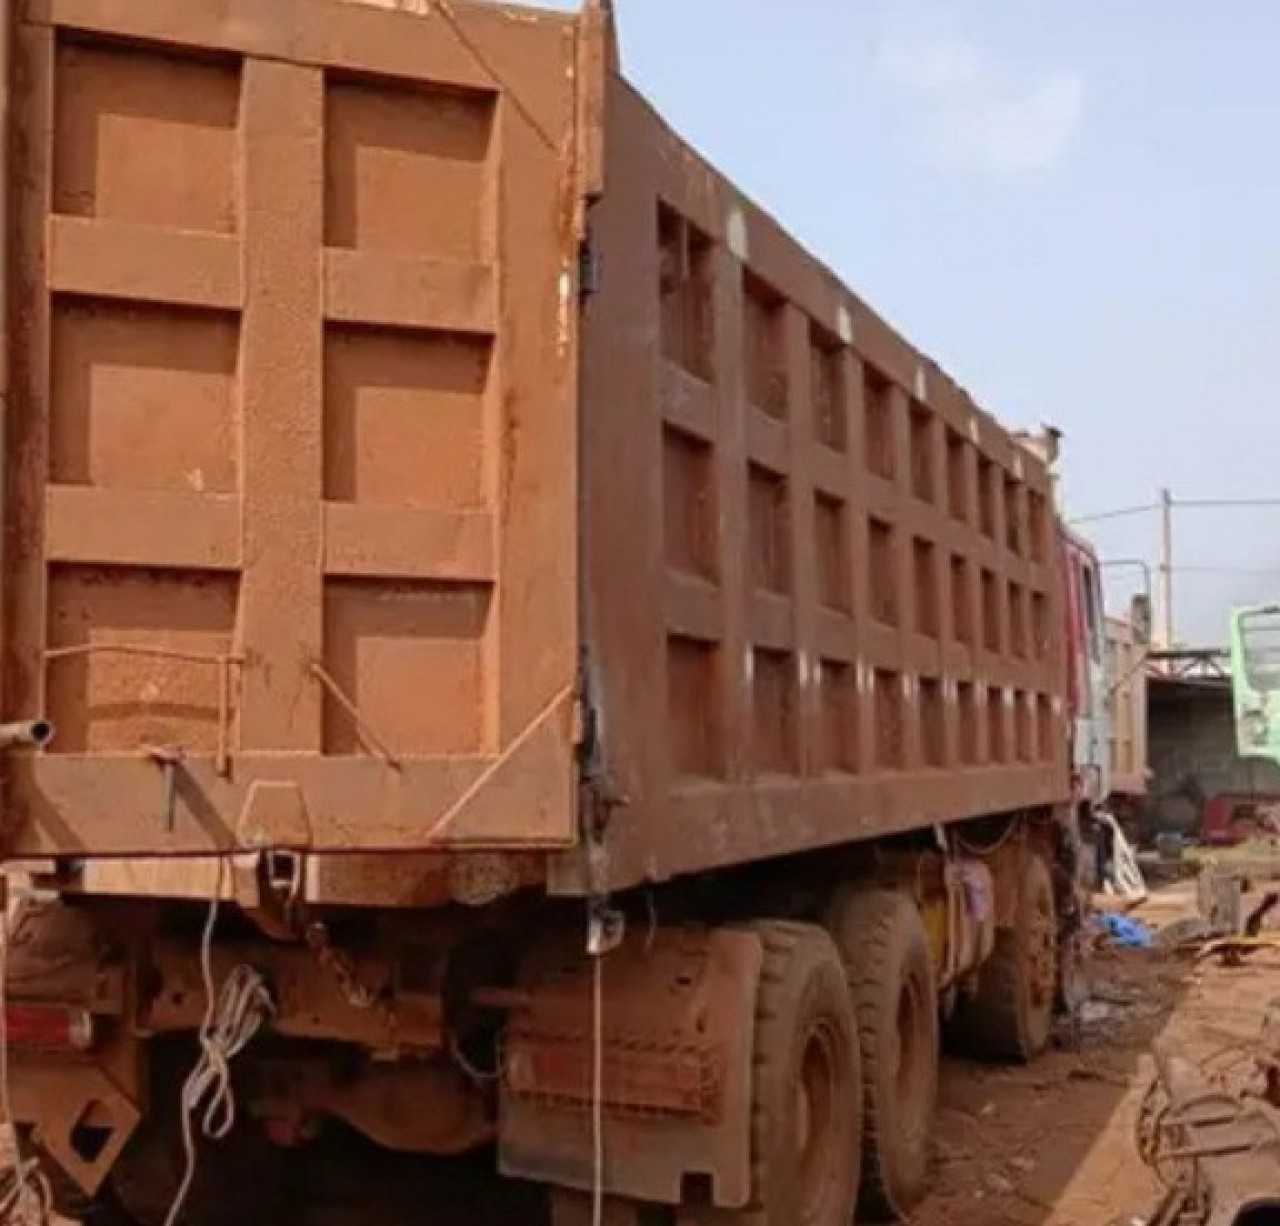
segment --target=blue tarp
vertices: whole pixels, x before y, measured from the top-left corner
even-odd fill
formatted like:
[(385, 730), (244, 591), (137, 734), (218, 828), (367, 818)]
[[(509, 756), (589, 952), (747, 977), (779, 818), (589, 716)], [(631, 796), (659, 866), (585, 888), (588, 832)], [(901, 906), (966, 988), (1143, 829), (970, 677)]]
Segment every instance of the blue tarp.
[(1117, 946), (1127, 948), (1149, 948), (1153, 939), (1151, 930), (1140, 921), (1127, 915), (1104, 911), (1097, 914), (1094, 921), (1096, 926)]

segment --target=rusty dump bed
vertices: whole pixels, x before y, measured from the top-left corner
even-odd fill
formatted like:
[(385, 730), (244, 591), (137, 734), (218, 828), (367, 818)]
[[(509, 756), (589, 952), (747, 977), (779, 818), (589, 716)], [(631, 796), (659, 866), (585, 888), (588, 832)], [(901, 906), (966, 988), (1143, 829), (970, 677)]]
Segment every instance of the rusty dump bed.
[[(169, 856), (265, 846), (330, 853), (573, 848), (578, 830), (578, 732), (593, 729), (592, 779), (614, 804), (606, 838), (614, 886), (1068, 797), (1064, 675), (1053, 494), (1045, 468), (661, 124), (609, 67), (600, 19), (434, 0), (378, 5), (336, 0), (3, 0), (6, 59), (5, 275), (4, 719), (48, 718), (57, 734), (44, 751), (14, 750), (4, 762), (6, 851), (20, 855)], [(550, 855), (552, 886), (580, 889), (577, 854)]]

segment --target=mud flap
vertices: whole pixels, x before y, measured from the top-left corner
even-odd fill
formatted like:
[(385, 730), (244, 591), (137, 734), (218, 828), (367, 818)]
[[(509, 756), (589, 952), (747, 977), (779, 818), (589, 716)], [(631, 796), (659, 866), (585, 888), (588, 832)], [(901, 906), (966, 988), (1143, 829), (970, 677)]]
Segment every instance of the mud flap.
[[(754, 1007), (762, 961), (759, 937), (744, 931), (640, 930), (603, 958), (598, 1032), (593, 998), (593, 967), (576, 934), (550, 939), (527, 957), (520, 979), (529, 1004), (512, 1018), (505, 1043), (499, 1146), (502, 1173), (573, 1190), (591, 1190), (599, 1174), (607, 1195), (663, 1204), (680, 1204), (690, 1180), (705, 1189), (717, 1206), (744, 1207), (751, 1197), (751, 1116)], [(604, 1164), (596, 1171), (594, 1136), (595, 1105), (593, 1056), (597, 1032), (602, 1056), (600, 1108)]]

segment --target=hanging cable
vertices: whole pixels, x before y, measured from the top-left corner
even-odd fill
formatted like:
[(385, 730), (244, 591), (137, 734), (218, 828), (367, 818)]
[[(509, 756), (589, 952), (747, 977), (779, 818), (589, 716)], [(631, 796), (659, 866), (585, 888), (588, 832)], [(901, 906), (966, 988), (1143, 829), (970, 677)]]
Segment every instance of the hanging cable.
[(248, 1045), (275, 1009), (262, 973), (245, 964), (236, 965), (218, 990), (215, 986), (213, 967), (213, 945), (222, 892), (224, 863), (220, 857), (213, 897), (209, 906), (201, 940), (200, 965), (207, 1006), (198, 1036), (200, 1055), (182, 1087), (181, 1106), (184, 1173), (164, 1226), (176, 1226), (192, 1187), (198, 1168), (198, 1138), (215, 1142), (226, 1138), (235, 1125), (237, 1108), (231, 1076), (231, 1061)]
[(1023, 826), (1016, 820), (1010, 820), (1001, 834), (987, 844), (978, 843), (964, 837), (959, 830), (955, 831), (955, 843), (967, 854), (980, 858), (986, 858), (992, 856), (1023, 831)]
[(592, 1226), (603, 1226), (604, 1219), (605, 1159), (604, 1134), (604, 1049), (603, 1002), (603, 952), (598, 952), (593, 956), (592, 981), (592, 1133), (593, 1157)]
[(1251, 510), (1260, 509), (1280, 509), (1280, 499), (1259, 497), (1257, 498), (1227, 498), (1211, 499), (1205, 498), (1173, 499), (1171, 505), (1176, 509), (1224, 510), (1245, 509)]
[[(1280, 499), (1261, 497), (1251, 498), (1171, 498), (1167, 506), (1175, 510), (1269, 510), (1280, 509)], [(1068, 518), (1070, 526), (1089, 524), (1153, 513), (1162, 509), (1162, 503), (1150, 503), (1117, 508)]]
[(1155, 512), (1161, 508), (1159, 503), (1151, 503), (1120, 508), (1078, 516), (1069, 517), (1067, 521), (1069, 526), (1088, 524), (1121, 518), (1132, 517)]
[[(592, 1179), (590, 1219), (592, 1226), (604, 1226), (607, 1179), (605, 1125), (605, 1032), (603, 966), (605, 959), (621, 940), (625, 922), (622, 914), (611, 907), (602, 892), (589, 900), (587, 914), (587, 954), (591, 962), (591, 1093)], [(598, 871), (602, 864), (598, 860), (595, 866)]]

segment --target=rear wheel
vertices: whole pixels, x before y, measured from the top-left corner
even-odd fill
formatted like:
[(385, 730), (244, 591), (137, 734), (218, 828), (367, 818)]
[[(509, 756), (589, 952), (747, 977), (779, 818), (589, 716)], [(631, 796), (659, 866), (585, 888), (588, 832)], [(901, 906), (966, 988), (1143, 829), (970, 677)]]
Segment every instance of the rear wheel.
[(754, 1203), (747, 1211), (724, 1218), (744, 1226), (847, 1226), (858, 1200), (861, 1074), (855, 1022), (842, 963), (829, 937), (817, 927), (796, 923), (765, 922), (753, 927), (762, 939), (764, 954), (756, 1011), (752, 1133)]
[(1050, 872), (1042, 856), (1030, 852), (1022, 866), (1015, 925), (998, 931), (993, 952), (979, 971), (975, 995), (961, 1001), (951, 1027), (957, 1047), (979, 1057), (1027, 1062), (1041, 1053), (1048, 1045), (1059, 984), (1056, 906)]
[(904, 1216), (919, 1203), (926, 1191), (936, 1107), (939, 1038), (935, 974), (921, 917), (912, 900), (897, 891), (849, 886), (838, 893), (829, 911), (828, 924), (845, 964), (857, 1018), (864, 1081), (863, 1208), (879, 1220)]

